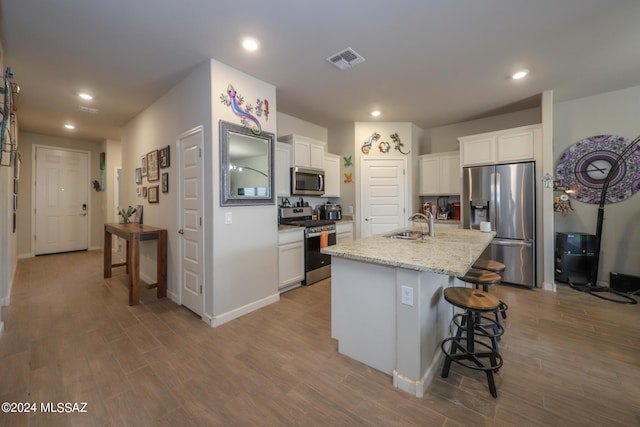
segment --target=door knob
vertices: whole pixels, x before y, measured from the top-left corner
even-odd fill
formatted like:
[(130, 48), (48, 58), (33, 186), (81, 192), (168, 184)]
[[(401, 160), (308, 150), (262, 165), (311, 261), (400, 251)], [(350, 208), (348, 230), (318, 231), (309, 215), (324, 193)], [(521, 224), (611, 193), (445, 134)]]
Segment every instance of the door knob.
[(183, 229), (179, 229), (178, 232), (179, 234), (183, 235), (184, 234), (184, 230)]
[(370, 217), (366, 217), (365, 220), (366, 221), (368, 222), (369, 221), (373, 218)]

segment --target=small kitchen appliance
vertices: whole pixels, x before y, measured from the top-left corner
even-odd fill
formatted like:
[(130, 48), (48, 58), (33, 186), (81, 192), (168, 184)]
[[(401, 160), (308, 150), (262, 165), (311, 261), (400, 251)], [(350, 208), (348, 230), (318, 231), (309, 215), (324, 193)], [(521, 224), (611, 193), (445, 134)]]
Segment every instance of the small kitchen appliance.
[(438, 210), (437, 219), (442, 220), (444, 220), (449, 219), (451, 206), (448, 203), (448, 197), (439, 197), (437, 202), (438, 204)]
[(341, 220), (341, 206), (336, 204), (328, 203), (320, 206), (319, 210), (320, 212), (320, 220), (332, 220), (336, 221)]
[(280, 224), (284, 224), (304, 227), (305, 231), (304, 235), (305, 241), (305, 279), (302, 284), (305, 285), (310, 285), (331, 276), (331, 256), (321, 253), (321, 248), (336, 244), (336, 226), (334, 221), (330, 220), (312, 220), (312, 209), (309, 205), (300, 207), (280, 207), (280, 215), (279, 220)]

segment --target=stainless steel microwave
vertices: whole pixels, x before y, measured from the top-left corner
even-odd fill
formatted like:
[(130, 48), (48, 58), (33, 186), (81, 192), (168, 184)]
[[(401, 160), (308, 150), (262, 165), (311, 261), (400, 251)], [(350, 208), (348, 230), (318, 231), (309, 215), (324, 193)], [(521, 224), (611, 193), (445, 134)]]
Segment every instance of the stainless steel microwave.
[(320, 196), (325, 193), (324, 170), (310, 169), (297, 167), (293, 167), (291, 170), (291, 191), (292, 195), (301, 195)]

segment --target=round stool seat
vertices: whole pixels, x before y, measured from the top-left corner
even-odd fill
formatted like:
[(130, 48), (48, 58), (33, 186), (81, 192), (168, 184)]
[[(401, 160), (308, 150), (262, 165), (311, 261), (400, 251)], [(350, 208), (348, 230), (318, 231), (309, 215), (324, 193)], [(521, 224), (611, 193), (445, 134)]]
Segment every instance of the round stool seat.
[(476, 284), (474, 285), (482, 286), (485, 291), (489, 285), (493, 285), (500, 284), (502, 279), (500, 275), (496, 273), (487, 270), (472, 268), (463, 276), (458, 278), (463, 281), (469, 283)]
[(505, 271), (506, 265), (497, 261), (485, 259), (479, 259), (471, 266), (476, 269), (481, 269), (490, 271), (496, 273), (501, 273)]
[(461, 287), (449, 287), (444, 290), (444, 297), (449, 303), (465, 310), (482, 311), (496, 311), (500, 305), (500, 301), (496, 298), (487, 292), (476, 289)]

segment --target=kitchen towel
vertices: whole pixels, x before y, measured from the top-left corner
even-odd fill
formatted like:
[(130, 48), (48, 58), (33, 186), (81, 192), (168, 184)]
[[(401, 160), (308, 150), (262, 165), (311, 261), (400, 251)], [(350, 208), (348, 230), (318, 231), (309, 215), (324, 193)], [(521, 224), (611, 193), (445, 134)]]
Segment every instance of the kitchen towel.
[(328, 231), (324, 230), (326, 231), (321, 231), (320, 238), (320, 247), (321, 249), (327, 247), (328, 245)]

